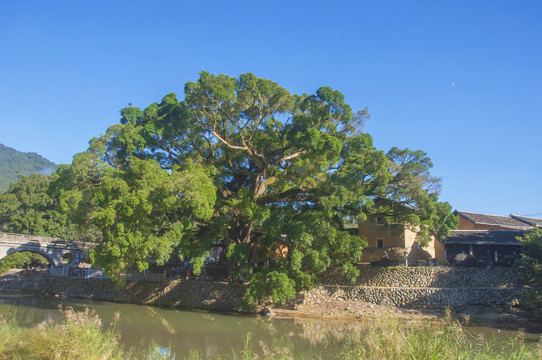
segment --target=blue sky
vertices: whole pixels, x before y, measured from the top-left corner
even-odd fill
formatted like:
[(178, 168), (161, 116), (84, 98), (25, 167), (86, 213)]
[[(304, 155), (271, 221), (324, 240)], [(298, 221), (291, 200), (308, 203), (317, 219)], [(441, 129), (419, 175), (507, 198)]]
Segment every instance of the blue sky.
[(183, 87), (187, 80), (196, 81), (201, 70), (233, 76), (248, 72), (275, 81), (293, 93), (314, 93), (319, 86), (329, 86), (342, 92), (354, 110), (368, 107), (371, 117), (364, 129), (372, 135), (377, 148), (387, 150), (394, 146), (425, 150), (434, 162), (433, 174), (442, 178), (441, 200), (447, 201), (456, 209), (504, 215), (512, 213), (542, 217), (541, 155), (542, 53), (542, 2), (536, 1), (283, 1), (266, 2), (246, 1), (19, 1), (5, 0), (0, 3), (0, 143), (27, 152), (36, 152), (57, 163), (70, 163), (73, 155), (86, 149), (88, 141), (119, 121), (119, 110), (130, 102), (143, 108), (173, 91), (181, 97)]

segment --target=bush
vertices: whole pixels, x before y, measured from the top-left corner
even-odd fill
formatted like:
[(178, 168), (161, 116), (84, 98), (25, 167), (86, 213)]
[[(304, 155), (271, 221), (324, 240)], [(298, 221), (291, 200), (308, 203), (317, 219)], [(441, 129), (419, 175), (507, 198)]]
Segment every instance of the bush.
[(525, 271), (525, 273), (534, 286), (540, 287), (537, 290), (531, 293), (529, 299), (524, 299), (530, 306), (542, 308), (542, 229), (538, 228), (525, 234), (522, 238), (518, 238), (522, 244), (523, 257), (515, 262), (516, 265), (522, 267)]
[[(62, 318), (59, 322), (45, 321), (34, 328), (23, 328), (17, 325), (12, 321), (3, 319), (0, 323), (0, 359), (51, 360), (61, 359), (84, 360), (119, 359), (152, 359), (156, 349), (151, 349), (140, 357), (131, 352), (124, 350), (119, 343), (120, 336), (114, 323), (112, 328), (104, 331), (100, 320), (97, 315), (87, 309), (81, 312), (77, 312), (70, 308), (62, 310)], [(165, 356), (161, 359), (168, 359), (173, 358)]]
[(427, 260), (417, 260), (417, 266), (425, 267), (429, 266), (429, 261)]
[[(395, 319), (386, 319), (369, 323), (358, 332), (352, 332), (339, 342), (340, 346), (337, 354), (330, 358), (343, 360), (376, 359), (392, 359), (396, 360), (411, 359), (522, 359), (539, 359), (542, 354), (542, 342), (536, 347), (530, 347), (524, 343), (524, 335), (520, 330), (516, 337), (512, 337), (507, 341), (498, 341), (494, 338), (485, 338), (481, 336), (476, 336), (457, 321), (447, 320), (446, 324), (424, 323), (413, 323)], [(239, 360), (266, 359), (264, 360), (278, 359), (282, 360), (304, 358), (298, 356), (290, 347), (282, 345), (270, 345), (262, 342), (258, 342), (262, 355), (248, 335), (244, 348), (237, 354), (233, 353), (233, 358)]]
[(20, 252), (16, 252), (9, 255), (0, 260), (0, 272), (4, 272), (10, 269), (24, 269), (28, 267), (37, 267), (41, 265), (48, 265), (49, 263), (47, 259), (43, 256), (39, 254), (26, 251), (22, 251)]
[(288, 277), (287, 273), (276, 271), (270, 271), (268, 272), (261, 272), (254, 275), (247, 289), (241, 305), (241, 310), (252, 310), (257, 301), (268, 297), (272, 298), (273, 302), (277, 304), (281, 304), (296, 297), (296, 284), (294, 280)]

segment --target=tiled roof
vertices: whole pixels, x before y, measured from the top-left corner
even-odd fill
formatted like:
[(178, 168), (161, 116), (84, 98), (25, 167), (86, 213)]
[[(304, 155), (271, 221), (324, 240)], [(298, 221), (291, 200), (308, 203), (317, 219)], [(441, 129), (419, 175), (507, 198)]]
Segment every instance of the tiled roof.
[(520, 243), (517, 239), (517, 237), (521, 237), (527, 231), (519, 230), (452, 230), (450, 235), (441, 241), (445, 244), (461, 244), (484, 245), (520, 245)]
[(537, 227), (542, 227), (542, 219), (538, 218), (529, 217), (511, 214), (510, 217), (514, 218), (521, 221)]
[(477, 213), (472, 212), (455, 210), (454, 214), (462, 216), (468, 220), (476, 224), (490, 225), (504, 227), (511, 229), (529, 229), (533, 227), (533, 225), (525, 222), (513, 217), (509, 216), (493, 215)]

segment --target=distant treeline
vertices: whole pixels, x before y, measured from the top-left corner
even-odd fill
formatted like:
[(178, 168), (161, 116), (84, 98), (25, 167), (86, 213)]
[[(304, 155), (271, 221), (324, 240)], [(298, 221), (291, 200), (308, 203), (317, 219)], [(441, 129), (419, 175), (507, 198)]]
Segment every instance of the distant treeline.
[(26, 176), (38, 173), (46, 175), (51, 175), (57, 168), (59, 166), (36, 153), (24, 153), (0, 144), (0, 194), (8, 190), (10, 184), (19, 181), (19, 175)]

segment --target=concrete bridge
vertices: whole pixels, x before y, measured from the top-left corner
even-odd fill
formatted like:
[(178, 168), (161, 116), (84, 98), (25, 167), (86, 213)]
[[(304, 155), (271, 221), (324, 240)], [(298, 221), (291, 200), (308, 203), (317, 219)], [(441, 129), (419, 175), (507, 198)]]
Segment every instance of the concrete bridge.
[(74, 241), (66, 241), (62, 239), (38, 236), (18, 234), (0, 233), (0, 260), (6, 256), (13, 253), (23, 251), (28, 251), (42, 255), (49, 261), (51, 265), (55, 267), (66, 266), (77, 266), (88, 254), (88, 250), (96, 245), (91, 243), (87, 243)]

